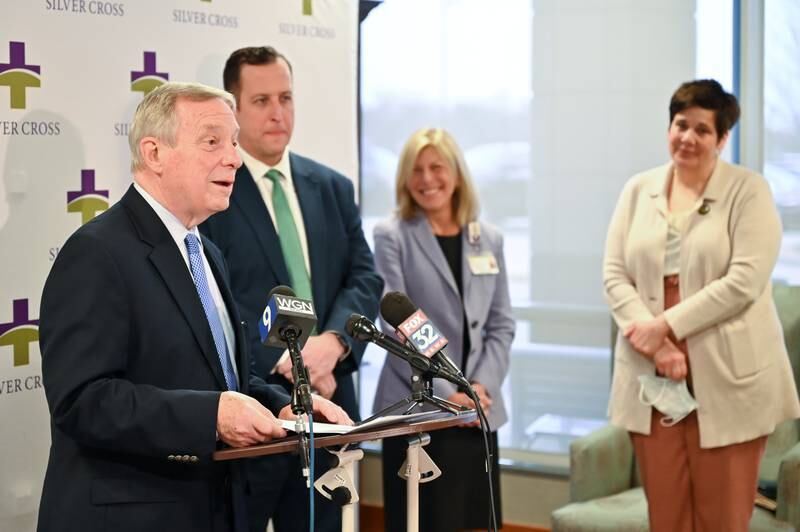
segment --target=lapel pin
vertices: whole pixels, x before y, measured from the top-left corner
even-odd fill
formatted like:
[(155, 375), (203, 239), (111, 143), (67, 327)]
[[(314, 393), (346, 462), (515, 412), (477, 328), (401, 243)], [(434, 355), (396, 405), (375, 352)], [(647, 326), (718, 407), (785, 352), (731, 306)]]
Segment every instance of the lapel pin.
[(475, 245), (479, 243), (480, 237), (480, 225), (478, 222), (474, 221), (468, 224), (468, 240), (470, 244)]

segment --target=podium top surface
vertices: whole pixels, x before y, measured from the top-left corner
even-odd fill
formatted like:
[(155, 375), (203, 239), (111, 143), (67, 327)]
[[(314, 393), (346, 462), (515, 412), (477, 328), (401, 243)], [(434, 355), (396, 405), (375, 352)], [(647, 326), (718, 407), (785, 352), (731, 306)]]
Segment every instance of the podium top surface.
[[(378, 427), (373, 430), (333, 435), (315, 435), (314, 444), (315, 448), (344, 445), (359, 442), (377, 440), (426, 432), (430, 432), (471, 422), (478, 418), (474, 409), (458, 414), (445, 413), (441, 418), (432, 419), (411, 423), (402, 423)], [(298, 448), (298, 436), (293, 435), (288, 437), (258, 445), (240, 448), (228, 448), (217, 451), (213, 454), (214, 461), (220, 461), (254, 457), (291, 452)]]

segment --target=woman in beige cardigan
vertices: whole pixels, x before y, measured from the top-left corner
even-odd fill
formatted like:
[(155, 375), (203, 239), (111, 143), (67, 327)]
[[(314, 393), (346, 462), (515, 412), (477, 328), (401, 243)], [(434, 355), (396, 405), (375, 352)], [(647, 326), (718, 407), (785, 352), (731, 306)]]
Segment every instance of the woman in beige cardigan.
[(634, 176), (624, 187), (609, 227), (604, 264), (605, 294), (620, 330), (615, 352), (615, 365), (609, 410), (612, 423), (630, 431), (648, 502), (651, 531), (746, 531), (751, 516), (759, 466), (767, 435), (783, 420), (800, 417), (800, 408), (769, 281), (778, 255), (782, 230), (768, 183), (759, 174), (718, 159), (740, 112), (736, 99), (713, 80), (699, 80), (682, 84), (670, 99), (668, 141), (671, 163)]

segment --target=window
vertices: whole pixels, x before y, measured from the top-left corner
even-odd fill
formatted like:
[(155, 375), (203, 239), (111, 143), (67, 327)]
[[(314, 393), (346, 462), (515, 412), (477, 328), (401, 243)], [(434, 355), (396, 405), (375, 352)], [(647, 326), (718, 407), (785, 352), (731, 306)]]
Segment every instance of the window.
[[(483, 218), (503, 230), (517, 333), (512, 349), (512, 366), (503, 390), (511, 420), (499, 431), (503, 459), (565, 466), (569, 441), (605, 424), (610, 376), (611, 319), (602, 294), (601, 265), (607, 224), (623, 183), (634, 173), (667, 161), (668, 98), (681, 82), (700, 76), (717, 78), (731, 89), (732, 11), (730, 0), (613, 3), (592, 1), (508, 0), (494, 5), (483, 0), (386, 0), (362, 23), (362, 214), (368, 239), (376, 221), (389, 216), (394, 206), (394, 177), (399, 151), (410, 134), (421, 126), (441, 126), (453, 133), (463, 150), (479, 190)], [(362, 415), (369, 415), (383, 357), (381, 349), (369, 347), (361, 371)]]
[(784, 231), (781, 254), (773, 277), (778, 281), (795, 285), (800, 283), (800, 101), (797, 97), (800, 93), (800, 25), (800, 4), (793, 0), (771, 0), (764, 3), (764, 129), (763, 135), (764, 153), (764, 175), (770, 183), (782, 219)]

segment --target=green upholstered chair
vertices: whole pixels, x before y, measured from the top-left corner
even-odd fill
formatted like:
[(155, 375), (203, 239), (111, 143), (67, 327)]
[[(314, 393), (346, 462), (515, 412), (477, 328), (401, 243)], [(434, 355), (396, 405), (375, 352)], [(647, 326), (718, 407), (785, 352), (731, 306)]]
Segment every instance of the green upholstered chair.
[[(626, 431), (612, 426), (607, 426), (584, 437), (576, 439), (570, 447), (570, 497), (571, 503), (553, 512), (551, 518), (553, 532), (635, 532), (648, 530), (647, 505), (639, 479), (631, 442)], [(750, 531), (800, 531), (800, 420), (791, 420), (779, 425), (768, 440), (765, 454), (760, 467), (760, 478), (762, 482), (777, 484), (777, 510), (775, 514), (756, 506), (750, 526)], [(800, 288), (775, 284), (773, 293), (782, 324), (796, 383), (800, 383)]]

